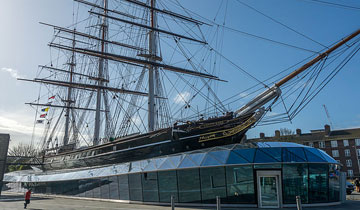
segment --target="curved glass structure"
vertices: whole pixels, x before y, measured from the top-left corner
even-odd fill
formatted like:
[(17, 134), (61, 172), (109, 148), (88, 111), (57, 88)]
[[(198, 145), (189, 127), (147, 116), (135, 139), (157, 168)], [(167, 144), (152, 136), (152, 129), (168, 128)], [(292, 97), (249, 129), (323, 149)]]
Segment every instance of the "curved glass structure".
[(216, 196), (220, 196), (222, 204), (250, 204), (265, 207), (278, 207), (288, 204), (295, 204), (295, 196), (301, 196), (302, 202), (307, 204), (318, 203), (338, 202), (340, 197), (339, 164), (322, 150), (292, 143), (266, 142), (246, 145), (238, 144), (211, 148), (167, 156), (97, 168), (90, 168), (65, 171), (9, 173), (5, 175), (4, 181), (21, 183), (26, 187), (32, 187), (36, 193), (45, 193), (97, 198), (162, 203), (169, 203), (171, 194), (175, 197), (175, 202), (182, 203), (211, 204), (216, 202)]

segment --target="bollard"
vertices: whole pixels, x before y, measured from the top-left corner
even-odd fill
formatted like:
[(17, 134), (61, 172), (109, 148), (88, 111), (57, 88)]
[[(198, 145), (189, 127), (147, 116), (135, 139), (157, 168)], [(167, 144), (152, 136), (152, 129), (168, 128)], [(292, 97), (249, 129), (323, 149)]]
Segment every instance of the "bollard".
[(175, 210), (174, 197), (175, 196), (171, 195), (171, 210)]
[(297, 210), (302, 210), (301, 199), (301, 197), (300, 196), (296, 196), (296, 200)]
[(216, 200), (217, 210), (221, 210), (220, 196), (216, 196)]

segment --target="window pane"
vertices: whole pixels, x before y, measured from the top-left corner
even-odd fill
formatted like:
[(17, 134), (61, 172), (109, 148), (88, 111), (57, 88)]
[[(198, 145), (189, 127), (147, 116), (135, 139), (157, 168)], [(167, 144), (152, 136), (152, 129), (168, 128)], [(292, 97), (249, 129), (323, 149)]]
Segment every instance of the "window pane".
[(109, 198), (112, 199), (120, 199), (119, 194), (119, 188), (118, 177), (116, 176), (111, 176), (113, 177), (109, 177), (109, 183), (110, 181), (109, 188), (110, 193)]
[(165, 202), (170, 203), (171, 201), (171, 195), (174, 195), (174, 201), (177, 202), (178, 202), (178, 191), (177, 180), (176, 171), (160, 171), (158, 172), (159, 192), (160, 198), (160, 202)]
[(100, 198), (101, 193), (100, 188), (100, 180), (98, 179), (94, 179), (93, 182), (93, 187), (94, 185), (93, 192), (93, 197), (96, 198)]
[(143, 194), (143, 201), (146, 202), (159, 202), (158, 185), (158, 179), (157, 174), (156, 172), (152, 172), (150, 173), (143, 173), (142, 176)]
[(204, 203), (216, 203), (216, 196), (220, 196), (222, 198), (226, 197), (226, 193), (225, 174), (225, 168), (223, 167), (213, 167), (209, 168), (201, 168), (200, 171), (201, 183), (201, 187), (202, 199)]
[(283, 167), (283, 199), (286, 204), (296, 203), (296, 196), (300, 195), (301, 197), (302, 203), (308, 203), (308, 165), (306, 164), (284, 164)]
[(230, 203), (246, 203), (250, 204), (256, 202), (254, 187), (254, 183), (253, 170), (252, 166), (230, 166), (226, 167), (226, 174), (227, 192), (228, 198), (223, 202)]
[(120, 175), (119, 177), (118, 175), (119, 185), (119, 190), (120, 196), (120, 200), (130, 200), (129, 197), (129, 184), (128, 175)]
[(333, 141), (331, 141), (331, 147), (337, 147), (337, 141), (335, 140)]
[(337, 165), (333, 164), (330, 164), (329, 167), (329, 201), (333, 202), (338, 201), (339, 201), (340, 195), (340, 180), (339, 178), (340, 172)]
[(177, 173), (178, 182), (179, 194), (179, 201), (183, 203), (195, 202), (196, 203), (201, 203), (200, 186), (199, 173), (199, 169), (187, 169), (185, 170), (178, 170)]
[(100, 185), (101, 185), (100, 189), (101, 193), (100, 197), (104, 199), (109, 199), (109, 182), (107, 177), (105, 178), (101, 178), (100, 181)]
[(135, 201), (142, 201), (143, 197), (142, 196), (142, 189), (141, 178), (141, 174), (139, 173), (135, 173), (137, 174), (129, 174), (129, 184), (130, 200)]
[(345, 147), (348, 146), (349, 146), (348, 140), (343, 140), (343, 143)]
[(328, 200), (328, 165), (322, 164), (309, 164), (309, 202), (312, 203), (318, 203), (327, 202)]

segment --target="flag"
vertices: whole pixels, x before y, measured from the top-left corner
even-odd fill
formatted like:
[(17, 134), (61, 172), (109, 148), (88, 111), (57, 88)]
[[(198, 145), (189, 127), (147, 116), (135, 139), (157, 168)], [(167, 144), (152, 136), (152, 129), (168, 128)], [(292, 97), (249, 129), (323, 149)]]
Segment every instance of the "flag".
[(47, 114), (42, 114), (41, 113), (40, 118), (45, 118)]
[(37, 120), (36, 123), (42, 124), (44, 121), (45, 120)]
[(40, 110), (43, 112), (48, 112), (49, 108), (48, 106), (47, 108), (44, 108)]
[(51, 99), (55, 99), (55, 95), (48, 98), (50, 100)]

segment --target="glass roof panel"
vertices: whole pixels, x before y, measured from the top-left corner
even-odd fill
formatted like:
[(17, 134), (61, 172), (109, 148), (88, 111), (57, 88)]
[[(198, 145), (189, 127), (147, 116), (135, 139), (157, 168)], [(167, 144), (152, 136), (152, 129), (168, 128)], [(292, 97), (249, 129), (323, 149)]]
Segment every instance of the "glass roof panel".
[(186, 168), (193, 167), (197, 167), (199, 166), (195, 164), (194, 161), (193, 162), (190, 158), (186, 157), (185, 157), (178, 167), (179, 168)]
[(250, 163), (253, 163), (254, 159), (254, 157), (256, 149), (235, 149), (237, 150), (232, 150), (237, 153), (246, 160)]
[(211, 155), (217, 159), (220, 163), (225, 164), (230, 152), (230, 150), (220, 150), (216, 151), (212, 151), (207, 154), (210, 155)]
[(257, 144), (259, 148), (276, 147), (307, 147), (307, 146), (295, 143), (289, 142), (258, 142)]
[(283, 148), (283, 158), (282, 162), (305, 162), (307, 161), (305, 155), (303, 148), (299, 147), (290, 147), (288, 148)]
[(339, 163), (337, 161), (330, 156), (325, 152), (322, 150), (317, 150), (321, 152), (319, 153), (321, 153), (323, 158), (328, 162), (333, 163)]
[(247, 160), (237, 154), (236, 152), (232, 151), (231, 151), (227, 161), (226, 163), (229, 164), (234, 164), (249, 163)]
[(169, 160), (171, 159), (166, 159), (159, 168), (160, 169), (175, 169), (176, 168), (172, 162), (172, 161)]
[(138, 161), (130, 163), (129, 172), (140, 172), (142, 171), (141, 166), (141, 165), (140, 161)]
[(148, 164), (143, 170), (146, 171), (152, 171), (157, 169), (156, 164), (155, 166), (155, 161), (153, 160), (151, 160)]
[(188, 154), (187, 157), (191, 159), (196, 164), (199, 166), (200, 166), (203, 160), (206, 155), (206, 153), (191, 153), (193, 154)]
[(155, 160), (154, 158), (156, 168), (160, 168), (160, 167), (164, 162), (166, 159), (167, 158), (156, 158)]
[(326, 161), (322, 156), (318, 150), (314, 148), (310, 148), (310, 147), (308, 148), (304, 148), (305, 153), (307, 157), (308, 162), (326, 162)]
[(204, 159), (202, 163), (201, 162), (201, 166), (213, 166), (222, 165), (224, 164), (219, 161), (219, 160), (212, 156), (208, 154), (207, 154)]
[(175, 167), (175, 168), (179, 166), (181, 162), (184, 158), (186, 156), (183, 154), (178, 155), (170, 156), (166, 159), (168, 159), (172, 162)]
[(254, 162), (257, 163), (262, 163), (277, 162), (281, 162), (281, 148), (261, 148), (257, 149), (257, 150)]

